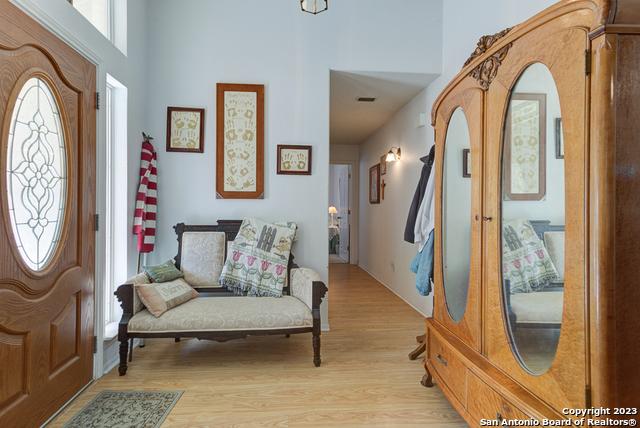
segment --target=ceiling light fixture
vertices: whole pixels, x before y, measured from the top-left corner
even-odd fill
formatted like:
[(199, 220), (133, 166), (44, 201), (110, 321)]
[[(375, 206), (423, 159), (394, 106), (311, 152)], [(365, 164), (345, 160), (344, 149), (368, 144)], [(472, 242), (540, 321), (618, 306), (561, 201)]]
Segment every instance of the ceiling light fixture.
[(328, 0), (300, 0), (301, 11), (309, 13), (315, 15), (328, 10)]

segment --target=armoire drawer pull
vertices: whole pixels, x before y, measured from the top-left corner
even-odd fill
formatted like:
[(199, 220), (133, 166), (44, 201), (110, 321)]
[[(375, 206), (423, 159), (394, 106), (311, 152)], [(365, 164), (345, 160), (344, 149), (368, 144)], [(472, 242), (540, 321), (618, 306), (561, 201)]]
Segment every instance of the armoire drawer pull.
[(486, 221), (490, 222), (493, 221), (493, 217), (485, 217), (487, 216), (483, 217), (483, 220)]
[(442, 365), (447, 366), (448, 364), (447, 360), (439, 354), (436, 357), (436, 358)]
[(504, 419), (500, 412), (496, 413), (496, 420), (501, 424)]

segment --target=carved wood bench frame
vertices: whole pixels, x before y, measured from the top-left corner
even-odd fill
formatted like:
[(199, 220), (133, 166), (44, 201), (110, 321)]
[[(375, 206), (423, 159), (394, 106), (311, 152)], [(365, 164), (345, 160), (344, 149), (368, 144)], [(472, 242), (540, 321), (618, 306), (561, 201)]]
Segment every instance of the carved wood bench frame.
[[(320, 350), (321, 320), (320, 305), (328, 289), (322, 281), (312, 281), (312, 326), (306, 327), (263, 330), (205, 331), (155, 332), (128, 332), (128, 324), (134, 313), (133, 284), (127, 283), (118, 287), (115, 294), (122, 307), (123, 313), (118, 329), (119, 351), (120, 361), (118, 369), (120, 377), (125, 375), (128, 367), (127, 360), (131, 361), (132, 351), (129, 350), (129, 342), (134, 338), (174, 338), (177, 342), (182, 338), (196, 338), (200, 340), (210, 340), (220, 342), (236, 339), (242, 339), (249, 336), (284, 335), (307, 333), (312, 333), (313, 362), (316, 367), (321, 365)], [(181, 246), (183, 233), (189, 231), (212, 232), (224, 232), (228, 241), (234, 240), (242, 222), (235, 220), (219, 220), (216, 225), (187, 225), (180, 223), (173, 227), (177, 234), (178, 246), (178, 253), (175, 259), (176, 267), (180, 269)], [(211, 297), (222, 298), (235, 295), (225, 289), (195, 288), (204, 297)], [(299, 267), (294, 263), (293, 253), (289, 258), (287, 274), (290, 280), (291, 269)], [(283, 295), (292, 295), (288, 284), (283, 290)]]

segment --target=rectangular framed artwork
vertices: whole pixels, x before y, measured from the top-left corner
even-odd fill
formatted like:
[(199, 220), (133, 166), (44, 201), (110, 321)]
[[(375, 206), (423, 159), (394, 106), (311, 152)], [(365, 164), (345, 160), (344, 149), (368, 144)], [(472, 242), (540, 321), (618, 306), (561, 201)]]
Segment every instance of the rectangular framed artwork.
[(167, 107), (167, 124), (166, 147), (166, 152), (179, 152), (204, 153), (204, 120), (205, 110), (201, 108)]
[(217, 83), (217, 143), (216, 152), (216, 197), (222, 199), (262, 199), (264, 195), (264, 85)]
[(564, 146), (563, 133), (562, 118), (555, 118), (555, 139), (556, 159), (564, 159)]
[(462, 152), (463, 157), (462, 168), (463, 173), (462, 174), (463, 178), (471, 178), (471, 154), (470, 149), (463, 149)]
[(277, 145), (277, 174), (282, 175), (311, 175), (312, 163), (312, 146), (300, 145)]
[(377, 164), (369, 169), (369, 200), (370, 204), (380, 204), (380, 164)]
[(506, 121), (504, 134), (505, 142), (504, 146), (503, 171), (505, 177), (503, 195), (504, 200), (536, 201), (541, 200), (546, 196), (546, 94), (513, 93), (511, 99)]

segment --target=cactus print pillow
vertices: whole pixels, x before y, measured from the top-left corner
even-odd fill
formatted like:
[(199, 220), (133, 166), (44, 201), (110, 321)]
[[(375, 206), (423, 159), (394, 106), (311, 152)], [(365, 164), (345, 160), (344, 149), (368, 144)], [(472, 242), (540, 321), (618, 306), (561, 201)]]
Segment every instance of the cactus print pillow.
[(220, 284), (235, 293), (241, 295), (275, 297), (281, 297), (283, 288), (286, 282), (288, 262), (297, 227), (296, 223), (268, 223), (252, 218), (244, 219), (237, 236), (230, 247), (220, 279)]
[(504, 221), (502, 238), (503, 250), (502, 264), (503, 268), (503, 281), (508, 281), (511, 293), (516, 293), (540, 291), (551, 282), (559, 279), (558, 273), (543, 243), (538, 236), (530, 222), (524, 219)]

